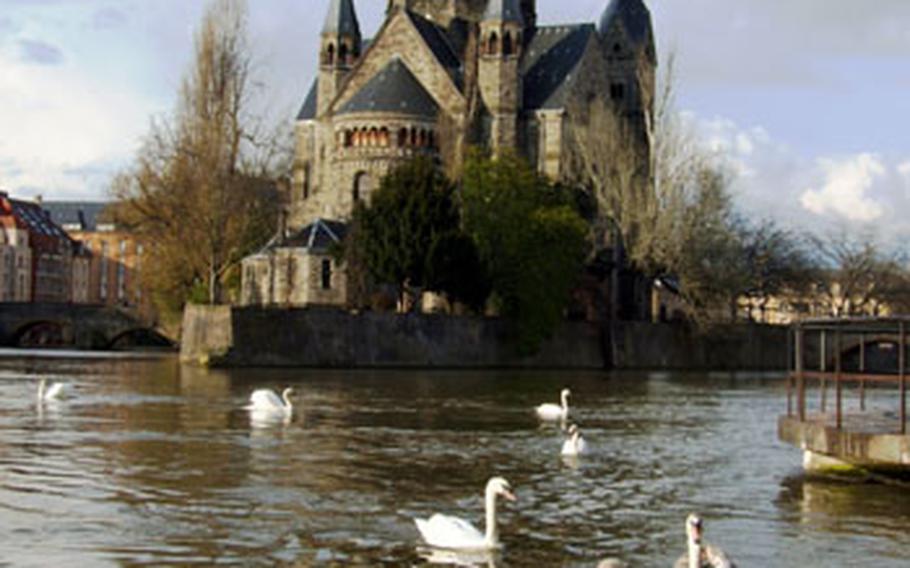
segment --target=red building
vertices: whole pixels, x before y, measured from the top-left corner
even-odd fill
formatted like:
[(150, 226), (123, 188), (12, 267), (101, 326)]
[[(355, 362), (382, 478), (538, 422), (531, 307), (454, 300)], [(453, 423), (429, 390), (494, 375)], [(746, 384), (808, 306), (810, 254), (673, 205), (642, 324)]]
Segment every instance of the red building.
[(71, 302), (73, 297), (72, 285), (74, 266), (73, 261), (78, 245), (61, 227), (56, 224), (38, 202), (31, 202), (10, 198), (5, 192), (0, 192), (0, 215), (4, 220), (3, 225), (23, 229), (27, 234), (28, 245), (31, 251), (30, 288), (28, 296), (21, 301), (61, 303)]

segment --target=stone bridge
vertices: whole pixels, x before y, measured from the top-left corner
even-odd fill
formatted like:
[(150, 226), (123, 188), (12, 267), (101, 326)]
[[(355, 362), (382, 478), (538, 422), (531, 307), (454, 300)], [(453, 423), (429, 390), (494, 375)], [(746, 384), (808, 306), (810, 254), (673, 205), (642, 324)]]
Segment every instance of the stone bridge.
[(31, 303), (0, 303), (0, 347), (46, 347), (103, 350), (140, 346), (157, 347), (171, 347), (172, 343), (155, 330), (122, 310), (102, 305)]

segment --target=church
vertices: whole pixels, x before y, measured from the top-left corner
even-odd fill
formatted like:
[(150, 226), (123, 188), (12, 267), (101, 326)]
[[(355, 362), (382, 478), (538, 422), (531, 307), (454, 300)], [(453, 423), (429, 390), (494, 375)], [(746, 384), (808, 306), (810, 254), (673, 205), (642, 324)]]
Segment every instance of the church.
[[(372, 40), (363, 38), (354, 0), (326, 0), (327, 12), (321, 34), (318, 71), (296, 119), (296, 146), (286, 227), (265, 249), (244, 261), (242, 304), (297, 306), (311, 305), (307, 299), (319, 297), (321, 304), (345, 305), (347, 301), (343, 267), (336, 266), (328, 245), (307, 247), (299, 243), (337, 243), (357, 201), (367, 200), (390, 169), (418, 155), (430, 155), (441, 162), (456, 160), (466, 145), (482, 146), (494, 154), (507, 150), (521, 153), (540, 173), (557, 182), (570, 178), (573, 164), (570, 108), (599, 96), (610, 101), (642, 134), (652, 109), (657, 61), (651, 15), (643, 0), (609, 0), (598, 23), (544, 25), (537, 21), (536, 0), (389, 0), (385, 18)], [(323, 233), (326, 239), (301, 238)], [(648, 136), (637, 137), (646, 145)]]

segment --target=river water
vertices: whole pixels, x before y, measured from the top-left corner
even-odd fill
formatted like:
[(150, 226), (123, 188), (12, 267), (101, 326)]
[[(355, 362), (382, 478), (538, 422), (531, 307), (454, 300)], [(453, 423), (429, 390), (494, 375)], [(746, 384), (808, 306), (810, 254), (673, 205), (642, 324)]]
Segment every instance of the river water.
[[(249, 566), (404, 566), (424, 564), (413, 519), (444, 511), (483, 526), (483, 485), (492, 474), (507, 477), (519, 499), (500, 508), (503, 553), (479, 560), (494, 566), (593, 566), (604, 557), (621, 557), (634, 566), (669, 566), (685, 549), (684, 520), (694, 510), (705, 518), (707, 539), (723, 546), (741, 566), (907, 566), (910, 562), (910, 492), (902, 488), (809, 481), (800, 476), (800, 452), (776, 441), (776, 417), (785, 406), (784, 383), (766, 378), (649, 374), (405, 372), (338, 372), (287, 370), (207, 371), (181, 367), (173, 360), (0, 358), (0, 566), (139, 566), (231, 564)], [(573, 417), (580, 425), (593, 451), (575, 463), (559, 457), (563, 433), (556, 427), (541, 427), (530, 409), (538, 403), (556, 400), (563, 385), (573, 389)], [(253, 424), (243, 407), (253, 388), (295, 386), (302, 411), (290, 424)], [(70, 400), (38, 409), (35, 403), (36, 384), (41, 377), (69, 382)]]

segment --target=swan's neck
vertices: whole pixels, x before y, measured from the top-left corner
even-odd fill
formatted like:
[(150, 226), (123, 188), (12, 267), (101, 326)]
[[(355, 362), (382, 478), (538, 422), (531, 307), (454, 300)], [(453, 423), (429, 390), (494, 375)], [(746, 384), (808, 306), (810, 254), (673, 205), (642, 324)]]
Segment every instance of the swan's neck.
[(564, 413), (568, 412), (568, 395), (564, 392), (561, 396), (561, 406)]
[(292, 404), (290, 400), (288, 391), (286, 390), (282, 393), (282, 398), (285, 406), (285, 410), (288, 411), (292, 410)]
[(39, 384), (38, 392), (37, 396), (39, 400), (43, 400), (46, 390), (46, 379), (42, 379)]
[(495, 492), (489, 490), (486, 494), (486, 530), (485, 539), (488, 546), (494, 548), (498, 546), (498, 531), (496, 523), (496, 513), (497, 501)]
[(702, 545), (698, 543), (690, 537), (688, 545), (688, 568), (701, 568)]

